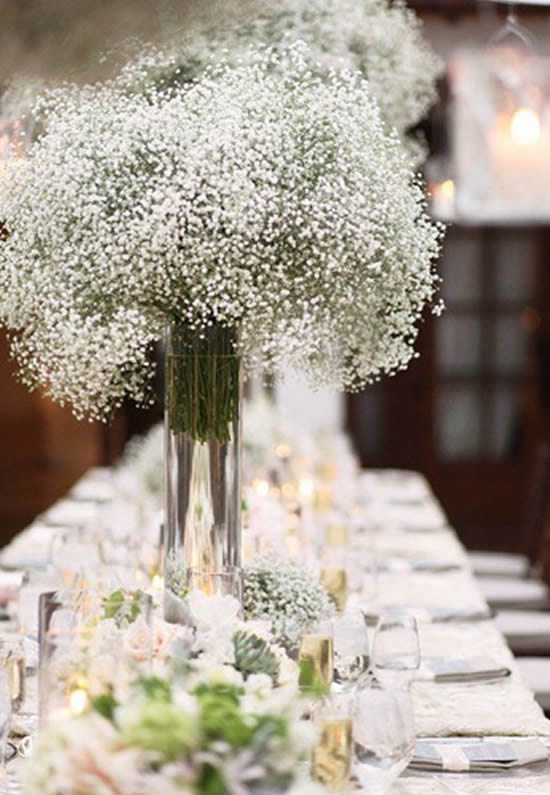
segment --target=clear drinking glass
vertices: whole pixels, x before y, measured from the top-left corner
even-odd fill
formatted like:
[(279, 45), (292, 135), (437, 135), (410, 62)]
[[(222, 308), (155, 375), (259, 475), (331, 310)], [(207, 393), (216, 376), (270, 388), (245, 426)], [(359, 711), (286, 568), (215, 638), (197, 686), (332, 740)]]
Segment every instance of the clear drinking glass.
[(26, 638), (34, 643), (38, 643), (38, 603), (40, 594), (55, 589), (59, 583), (55, 573), (53, 569), (42, 570), (38, 569), (32, 569), (25, 572), (18, 593), (17, 608), (19, 631)]
[(102, 545), (100, 541), (76, 530), (55, 533), (50, 546), (50, 562), (57, 574), (60, 581), (65, 588), (73, 588), (78, 580), (96, 582), (100, 578), (104, 563)]
[(239, 567), (229, 567), (221, 571), (211, 571), (202, 569), (186, 568), (171, 568), (167, 561), (166, 571), (171, 583), (171, 587), (165, 589), (165, 614), (170, 622), (194, 626), (196, 622), (194, 612), (196, 606), (203, 597), (219, 599), (220, 604), (220, 610), (234, 612), (236, 617), (243, 618), (243, 570)]
[(39, 690), (39, 714), (41, 726), (81, 713), (88, 706), (90, 699), (112, 691), (116, 697), (121, 697), (135, 678), (150, 672), (152, 657), (152, 597), (140, 592), (127, 592), (119, 589), (107, 595), (87, 590), (41, 594), (39, 604), (39, 634), (40, 654), (38, 684)]
[(361, 790), (372, 795), (384, 795), (407, 766), (413, 757), (415, 745), (415, 733), (412, 701), (408, 691), (386, 689), (371, 676), (365, 679), (357, 690), (353, 710), (353, 743), (354, 747), (353, 774), (358, 779)]
[(369, 643), (366, 625), (362, 613), (358, 612), (352, 612), (333, 619), (334, 665), (333, 688), (334, 692), (343, 692), (352, 690), (361, 675), (367, 672), (369, 665)]
[(414, 616), (385, 614), (380, 617), (374, 635), (372, 654), (372, 669), (377, 679), (384, 685), (396, 688), (408, 688), (413, 680), (415, 673), (419, 668), (421, 659), (419, 638), (417, 621)]
[(5, 670), (0, 670), (0, 758), (2, 765), (5, 765), (6, 755), (6, 746), (10, 728), (12, 709), (7, 675)]

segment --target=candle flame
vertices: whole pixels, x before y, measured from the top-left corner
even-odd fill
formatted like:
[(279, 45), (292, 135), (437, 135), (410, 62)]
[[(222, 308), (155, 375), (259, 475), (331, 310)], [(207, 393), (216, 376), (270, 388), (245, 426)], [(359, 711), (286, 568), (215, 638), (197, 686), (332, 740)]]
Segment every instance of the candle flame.
[(454, 198), (455, 190), (455, 182), (451, 179), (446, 179), (439, 187), (440, 195), (446, 199), (452, 200)]
[(82, 689), (75, 689), (70, 693), (69, 702), (71, 714), (78, 715), (85, 711), (89, 702), (88, 694), (86, 690)]
[(512, 138), (515, 143), (521, 146), (526, 146), (531, 145), (539, 139), (541, 131), (540, 128), (540, 121), (538, 116), (533, 110), (526, 108), (521, 108), (514, 113), (511, 121), (510, 132)]
[(269, 484), (267, 480), (259, 479), (255, 479), (253, 482), (253, 487), (259, 496), (263, 497), (268, 496), (270, 489)]

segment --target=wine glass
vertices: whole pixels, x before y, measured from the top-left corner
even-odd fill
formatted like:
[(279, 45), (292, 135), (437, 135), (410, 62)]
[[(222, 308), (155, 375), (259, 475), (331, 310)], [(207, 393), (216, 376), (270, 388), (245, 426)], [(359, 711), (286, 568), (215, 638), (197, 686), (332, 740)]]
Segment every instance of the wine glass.
[(366, 625), (362, 614), (358, 611), (345, 614), (334, 619), (333, 624), (334, 662), (333, 691), (338, 692), (344, 692), (352, 690), (355, 686), (360, 676), (368, 670), (369, 662), (369, 643)]
[(356, 693), (353, 711), (353, 773), (359, 782), (361, 790), (373, 795), (384, 795), (407, 766), (414, 755), (415, 743), (415, 733), (412, 702), (409, 692), (403, 689), (395, 690), (388, 689), (372, 677), (364, 678)]
[(417, 621), (414, 616), (383, 614), (379, 619), (374, 636), (372, 654), (372, 664), (374, 673), (379, 682), (390, 687), (399, 688), (408, 688), (416, 672), (419, 668), (421, 656)]

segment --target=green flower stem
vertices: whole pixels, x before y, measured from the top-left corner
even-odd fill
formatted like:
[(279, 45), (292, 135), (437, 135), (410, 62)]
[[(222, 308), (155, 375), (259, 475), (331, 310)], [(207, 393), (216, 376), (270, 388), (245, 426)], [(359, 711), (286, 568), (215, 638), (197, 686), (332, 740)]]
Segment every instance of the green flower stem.
[(174, 326), (171, 330), (171, 341), (166, 360), (167, 405), (170, 430), (174, 433), (189, 435), (193, 440), (203, 443), (213, 440), (223, 444), (231, 441), (232, 425), (239, 411), (241, 358), (236, 354), (236, 334), (234, 329), (215, 325), (202, 332), (191, 332), (186, 326)]

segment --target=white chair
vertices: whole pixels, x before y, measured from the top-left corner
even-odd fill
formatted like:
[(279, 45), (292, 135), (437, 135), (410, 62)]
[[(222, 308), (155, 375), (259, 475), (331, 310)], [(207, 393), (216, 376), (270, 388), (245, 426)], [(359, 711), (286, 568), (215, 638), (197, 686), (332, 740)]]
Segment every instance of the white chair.
[(545, 712), (550, 712), (550, 657), (525, 657), (516, 659), (516, 663), (526, 684), (534, 694), (537, 701)]
[(496, 609), (543, 610), (550, 608), (550, 592), (545, 583), (537, 579), (508, 578), (495, 576), (497, 577), (477, 577), (476, 581), (485, 599), (490, 606)]
[(530, 569), (530, 563), (527, 557), (521, 554), (504, 553), (483, 551), (474, 551), (468, 553), (469, 562), (474, 574), (482, 576), (497, 577), (508, 577), (519, 578), (528, 576)]
[(498, 613), (496, 617), (496, 625), (505, 637), (507, 642), (514, 654), (519, 655), (530, 655), (534, 656), (550, 654), (550, 612), (543, 612), (515, 610), (505, 610)]

